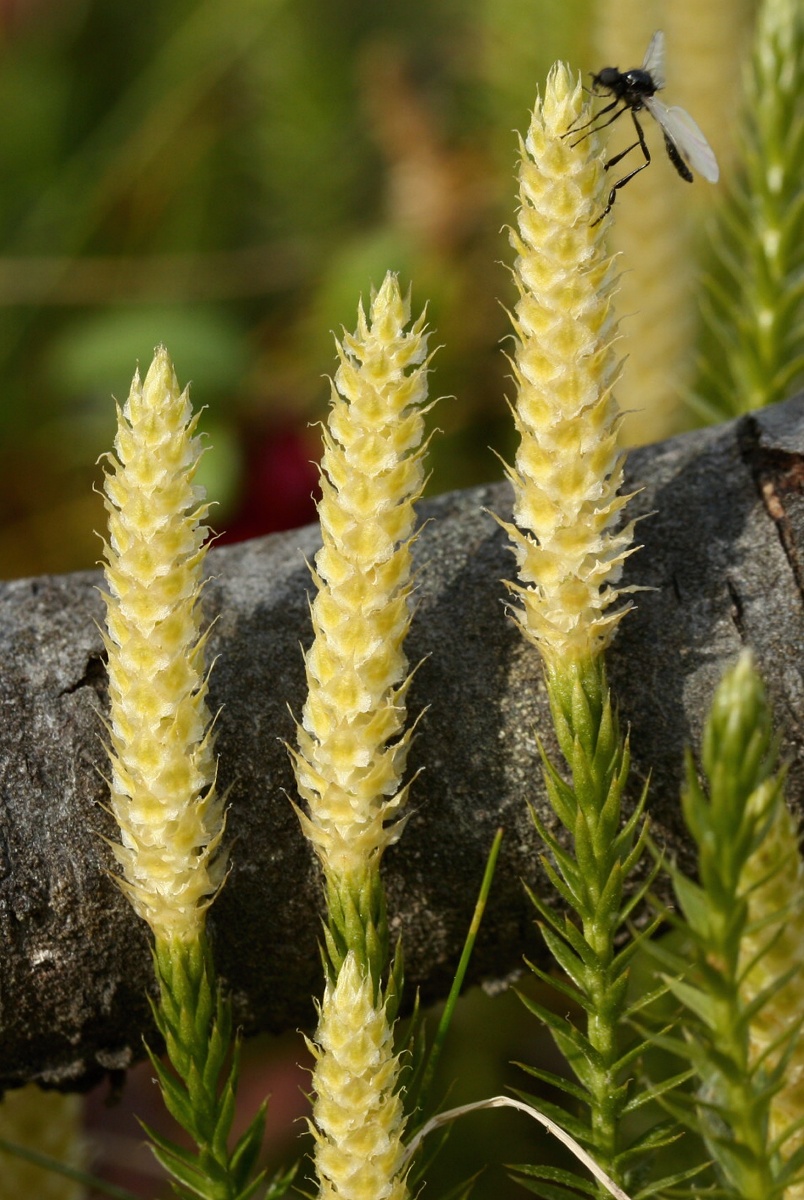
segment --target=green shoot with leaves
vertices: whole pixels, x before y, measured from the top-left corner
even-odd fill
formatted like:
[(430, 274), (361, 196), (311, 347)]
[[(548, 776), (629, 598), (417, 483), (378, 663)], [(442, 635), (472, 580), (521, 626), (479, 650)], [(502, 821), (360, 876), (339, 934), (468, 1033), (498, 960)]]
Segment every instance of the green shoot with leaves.
[[(234, 1114), (239, 1061), (239, 1039), (233, 1037), (230, 1000), (216, 984), (210, 950), (205, 938), (192, 942), (157, 942), (154, 953), (154, 964), (160, 990), (159, 1001), (151, 1004), (154, 1020), (165, 1044), (173, 1074), (149, 1048), (149, 1055), (168, 1110), (180, 1126), (190, 1134), (198, 1150), (193, 1153), (178, 1146), (144, 1124), (157, 1158), (176, 1181), (175, 1191), (188, 1200), (248, 1200), (258, 1192), (266, 1173), (254, 1174), (264, 1132), (267, 1105), (265, 1101), (232, 1151), (228, 1148)], [(275, 1194), (284, 1194), (281, 1184)]]
[[(533, 964), (534, 974), (550, 983), (583, 1014), (579, 1022), (528, 998), (525, 1003), (546, 1024), (576, 1078), (571, 1082), (533, 1065), (524, 1068), (537, 1079), (564, 1091), (567, 1109), (527, 1096), (589, 1152), (606, 1175), (625, 1188), (642, 1177), (652, 1154), (677, 1134), (651, 1122), (630, 1140), (624, 1118), (653, 1100), (654, 1092), (635, 1090), (635, 1064), (645, 1048), (625, 1025), (636, 1009), (628, 1000), (628, 968), (634, 953), (656, 922), (625, 946), (621, 936), (650, 884), (650, 871), (633, 882), (645, 850), (644, 793), (626, 818), (623, 801), (630, 765), (628, 742), (621, 734), (607, 682), (603, 655), (631, 602), (620, 602), (633, 587), (618, 587), (624, 560), (633, 552), (633, 522), (621, 526), (623, 459), (616, 440), (621, 416), (612, 392), (620, 367), (612, 348), (617, 334), (611, 299), (616, 275), (599, 218), (610, 188), (596, 134), (574, 142), (564, 134), (583, 121), (582, 88), (562, 64), (555, 65), (521, 148), (519, 228), (511, 235), (517, 254), (513, 275), (520, 295), (514, 314), (516, 402), (513, 413), (521, 439), (514, 467), (506, 470), (514, 488), (513, 523), (504, 523), (519, 564), (519, 582), (507, 585), (518, 603), (514, 618), (542, 655), (552, 718), (569, 777), (541, 751), (549, 801), (562, 834), (534, 817), (547, 851), (543, 861), (546, 876), (568, 911), (559, 917), (547, 900), (531, 892), (547, 947), (566, 976), (559, 982)], [(572, 1171), (541, 1165), (517, 1167), (523, 1183), (548, 1200), (563, 1200), (580, 1192), (606, 1196), (606, 1187)], [(642, 1189), (643, 1198), (659, 1190), (666, 1182)]]
[(799, 1016), (781, 1022), (774, 1035), (757, 1044), (757, 1025), (766, 1025), (791, 979), (800, 973), (801, 952), (781, 963), (772, 957), (791, 915), (800, 918), (801, 884), (790, 894), (788, 852), (771, 859), (762, 849), (785, 814), (783, 791), (784, 773), (778, 770), (768, 702), (749, 653), (745, 652), (716, 690), (703, 741), (700, 778), (690, 753), (682, 802), (685, 821), (698, 852), (698, 884), (674, 867), (670, 870), (681, 914), (676, 923), (687, 945), (679, 955), (658, 947), (654, 951), (665, 967), (667, 985), (683, 1007), (683, 1037), (663, 1034), (656, 1040), (693, 1066), (699, 1081), (694, 1096), (669, 1098), (668, 1107), (703, 1137), (720, 1177), (718, 1194), (731, 1200), (792, 1200), (790, 1188), (804, 1168), (804, 1149), (789, 1150), (796, 1126), (772, 1120), (775, 1101), (783, 1087), (791, 1057), (796, 1053), (800, 1029)]
[(186, 1151), (148, 1130), (154, 1153), (173, 1178), (178, 1195), (206, 1200), (248, 1200), (262, 1183), (262, 1174), (251, 1179), (260, 1150), (265, 1121), (264, 1105), (230, 1154), (227, 1144), (233, 1117), (239, 1058), (228, 1001), (219, 991), (205, 931), (206, 912), (224, 879), (226, 858), (221, 848), (225, 822), (224, 805), (215, 788), (216, 775), (200, 609), (207, 536), (205, 495), (193, 482), (202, 448), (187, 392), (180, 391), (168, 353), (160, 347), (143, 383), (136, 374), (128, 400), (118, 414), (118, 433), (104, 482), (110, 535), (105, 545), (107, 626), (104, 638), (108, 655), (110, 710), (108, 725), (112, 809), (121, 837), (110, 845), (121, 871), (119, 885), (154, 934), (153, 954), (159, 991), (151, 1009), (175, 1075), (148, 1049), (168, 1110), (195, 1142), (196, 1152)]
[(800, 183), (804, 174), (804, 10), (799, 0), (763, 0), (758, 11), (753, 56), (749, 67), (740, 144), (742, 165), (727, 204), (720, 211), (714, 243), (715, 259), (709, 280), (708, 333), (711, 346), (703, 361), (692, 404), (709, 420), (720, 420), (786, 399), (804, 379), (804, 196)]

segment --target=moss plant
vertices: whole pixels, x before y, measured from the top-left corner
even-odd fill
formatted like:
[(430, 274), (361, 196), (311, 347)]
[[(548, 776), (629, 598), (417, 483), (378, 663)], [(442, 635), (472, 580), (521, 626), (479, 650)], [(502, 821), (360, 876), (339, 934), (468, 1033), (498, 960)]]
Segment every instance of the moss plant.
[(667, 984), (684, 1007), (684, 1038), (660, 1037), (660, 1043), (692, 1062), (700, 1082), (685, 1118), (701, 1134), (718, 1169), (720, 1194), (730, 1200), (792, 1200), (800, 1195), (804, 1148), (801, 1144), (800, 1043), (801, 929), (801, 872), (794, 830), (783, 801), (783, 774), (776, 770), (770, 711), (749, 653), (744, 653), (718, 686), (706, 726), (701, 757), (701, 779), (690, 755), (682, 803), (686, 824), (697, 848), (699, 884), (673, 869), (673, 880), (689, 950), (679, 957), (658, 951), (670, 972)]
[(167, 1108), (197, 1144), (194, 1154), (150, 1132), (154, 1153), (174, 1178), (178, 1194), (218, 1200), (243, 1200), (254, 1193), (262, 1178), (251, 1179), (264, 1129), (264, 1106), (233, 1150), (229, 1149), (239, 1053), (232, 1036), (229, 1002), (219, 990), (204, 930), (206, 910), (224, 879), (225, 861), (220, 849), (224, 825), (223, 803), (215, 791), (216, 762), (213, 752), (199, 599), (203, 582), (207, 508), (202, 491), (193, 481), (201, 451), (187, 392), (180, 391), (167, 351), (159, 348), (143, 383), (136, 374), (126, 406), (118, 412), (118, 432), (103, 485), (110, 530), (105, 552), (108, 663), (110, 704), (108, 731), (111, 768), (111, 808), (120, 830), (120, 842), (110, 844), (121, 871), (120, 886), (153, 932), (158, 998), (152, 1005), (155, 1021), (164, 1039), (172, 1072), (151, 1053)]
[[(569, 775), (542, 755), (549, 800), (565, 836), (557, 837), (535, 818), (549, 854), (543, 859), (546, 875), (571, 912), (562, 919), (543, 898), (533, 895), (547, 946), (567, 975), (559, 990), (585, 1013), (580, 1025), (532, 1001), (525, 1002), (546, 1023), (577, 1078), (572, 1084), (531, 1065), (526, 1070), (563, 1090), (580, 1113), (538, 1101), (537, 1105), (577, 1139), (616, 1183), (626, 1188), (666, 1137), (661, 1129), (647, 1129), (638, 1144), (628, 1143), (623, 1118), (651, 1098), (633, 1088), (634, 1060), (642, 1048), (626, 1040), (628, 964), (639, 941), (621, 947), (618, 937), (645, 887), (626, 900), (623, 887), (641, 859), (646, 834), (641, 815), (644, 796), (627, 820), (623, 813), (623, 793), (629, 770), (629, 746), (621, 734), (607, 684), (603, 653), (630, 604), (619, 582), (623, 559), (632, 552), (633, 524), (621, 526), (623, 459), (617, 445), (618, 410), (612, 391), (618, 372), (612, 299), (615, 272), (599, 217), (609, 186), (595, 135), (575, 144), (563, 135), (582, 118), (582, 85), (559, 63), (551, 72), (521, 149), (519, 217), (512, 239), (517, 255), (513, 274), (520, 295), (514, 314), (515, 350), (512, 364), (517, 388), (514, 416), (520, 437), (514, 468), (507, 470), (514, 489), (514, 520), (506, 525), (519, 566), (519, 581), (508, 585), (517, 606), (513, 616), (541, 654), (553, 720)], [(567, 1171), (541, 1166), (519, 1168), (534, 1192), (555, 1198), (603, 1188)]]
[(339, 363), (324, 440), (319, 511), (323, 541), (313, 572), (317, 593), (311, 609), (315, 638), (305, 658), (309, 694), (298, 730), (298, 750), (292, 752), (299, 792), (306, 805), (299, 818), (321, 861), (327, 890), (327, 980), (315, 1044), (314, 1103), (315, 1162), (321, 1197), (342, 1197), (346, 1200), (400, 1200), (408, 1193), (402, 1167), (404, 1125), (392, 1031), (400, 982), (399, 961), (386, 983), (389, 956), (384, 894), (379, 871), (382, 853), (402, 833), (407, 786), (401, 782), (413, 728), (406, 728), (405, 698), (410, 682), (403, 644), (410, 621), (411, 549), (415, 521), (414, 504), (424, 483), (423, 446), (428, 344), (422, 316), (407, 329), (411, 311), (391, 273), (372, 300), (368, 317), (359, 309), (357, 332), (338, 345)]
[(716, 350), (706, 355), (696, 389), (696, 404), (710, 421), (731, 417), (787, 398), (800, 385), (804, 375), (804, 201), (800, 183), (804, 172), (804, 11), (798, 0), (762, 0), (757, 19), (754, 49), (748, 73), (741, 143), (742, 169), (727, 205), (721, 210), (715, 242), (716, 258), (708, 284), (710, 294), (708, 339)]

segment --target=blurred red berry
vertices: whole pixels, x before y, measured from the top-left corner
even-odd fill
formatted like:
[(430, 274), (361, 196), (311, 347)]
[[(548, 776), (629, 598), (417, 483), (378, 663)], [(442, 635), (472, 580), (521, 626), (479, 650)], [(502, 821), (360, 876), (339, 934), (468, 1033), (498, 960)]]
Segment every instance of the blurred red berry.
[(320, 452), (316, 437), (307, 429), (294, 426), (280, 426), (253, 436), (245, 449), (244, 480), (239, 504), (227, 521), (217, 544), (232, 543), (309, 524), (316, 520), (316, 504), (319, 494), (318, 471), (315, 460)]

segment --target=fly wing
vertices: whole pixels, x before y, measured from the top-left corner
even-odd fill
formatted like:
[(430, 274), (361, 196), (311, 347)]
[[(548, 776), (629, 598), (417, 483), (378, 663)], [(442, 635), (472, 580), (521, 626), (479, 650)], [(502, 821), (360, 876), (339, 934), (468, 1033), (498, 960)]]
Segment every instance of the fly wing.
[(676, 148), (682, 159), (695, 171), (712, 183), (716, 183), (719, 177), (719, 167), (714, 154), (699, 126), (685, 110), (677, 106), (667, 107), (654, 97), (645, 98), (645, 105), (657, 121), (666, 136)]
[(665, 49), (665, 40), (663, 31), (656, 31), (653, 36), (647, 49), (642, 65), (642, 69), (650, 74), (657, 90), (663, 89), (665, 85), (664, 67)]

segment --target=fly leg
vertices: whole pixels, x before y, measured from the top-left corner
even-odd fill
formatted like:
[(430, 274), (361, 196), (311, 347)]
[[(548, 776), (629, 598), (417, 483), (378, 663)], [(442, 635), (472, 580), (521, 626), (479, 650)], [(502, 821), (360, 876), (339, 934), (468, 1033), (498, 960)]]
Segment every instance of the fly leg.
[(583, 125), (574, 128), (575, 122), (561, 137), (565, 138), (572, 133), (577, 133), (584, 129), (588, 131), (570, 145), (573, 147), (592, 134), (608, 126), (627, 110), (626, 104), (612, 115), (609, 120), (597, 125), (599, 119), (622, 102), (619, 97), (602, 109)]
[(616, 198), (616, 192), (623, 187), (637, 174), (646, 168), (651, 162), (651, 157), (644, 137), (644, 133), (634, 110), (630, 109), (632, 118), (639, 139), (624, 151), (615, 156), (605, 164), (607, 170), (622, 160), (625, 155), (639, 145), (644, 155), (644, 162), (617, 181), (610, 191), (606, 208), (592, 224), (596, 225), (610, 212)]

